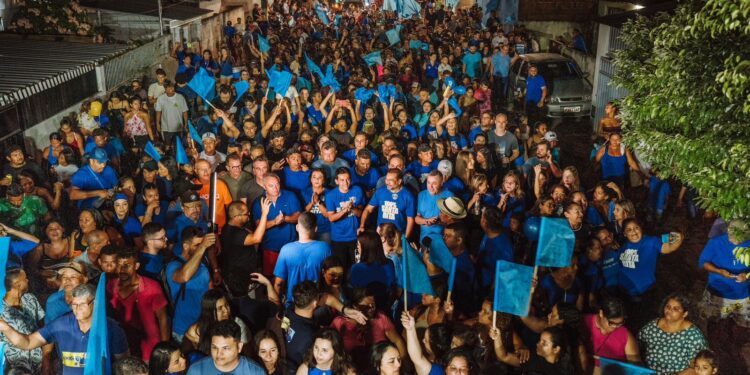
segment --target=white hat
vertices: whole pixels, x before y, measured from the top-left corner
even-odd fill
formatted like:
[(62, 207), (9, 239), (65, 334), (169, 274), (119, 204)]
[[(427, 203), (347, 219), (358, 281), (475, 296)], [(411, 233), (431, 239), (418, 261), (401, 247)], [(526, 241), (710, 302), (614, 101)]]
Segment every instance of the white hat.
[(216, 140), (216, 135), (211, 132), (207, 132), (202, 135), (202, 140), (204, 141), (209, 139), (214, 140)]
[(445, 159), (440, 161), (437, 167), (437, 170), (443, 174), (446, 179), (452, 176), (452, 172), (453, 168), (452, 164), (450, 160)]
[(543, 138), (548, 142), (552, 142), (557, 141), (557, 134), (553, 131), (550, 131), (546, 132)]

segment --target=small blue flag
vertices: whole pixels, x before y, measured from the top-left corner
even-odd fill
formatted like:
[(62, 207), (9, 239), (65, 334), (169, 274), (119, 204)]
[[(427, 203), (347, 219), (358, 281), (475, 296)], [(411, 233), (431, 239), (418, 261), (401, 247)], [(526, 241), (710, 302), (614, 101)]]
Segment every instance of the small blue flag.
[(455, 114), (456, 118), (460, 117), (461, 116), (463, 112), (455, 96), (451, 96), (448, 101), (449, 106), (455, 110)]
[(181, 137), (176, 137), (175, 153), (175, 157), (177, 164), (181, 165), (190, 164), (190, 163), (185, 150), (182, 143)]
[(494, 300), (493, 310), (507, 313), (523, 317), (528, 316), (529, 303), (531, 296), (532, 281), (534, 272), (534, 268), (529, 266), (513, 263), (502, 260), (498, 260), (496, 264)]
[(235, 102), (239, 100), (249, 89), (249, 84), (247, 81), (242, 80), (235, 82), (233, 85), (234, 88), (236, 93), (236, 97)]
[(267, 73), (269, 80), (268, 86), (272, 89), (277, 93), (283, 97), (285, 96), (293, 78), (292, 74), (286, 71), (267, 71)]
[(209, 102), (214, 99), (215, 95), (215, 90), (216, 82), (214, 77), (204, 68), (200, 68), (187, 85), (199, 96), (205, 101)]
[(446, 0), (445, 5), (450, 8), (454, 11), (457, 9), (459, 2), (459, 0)]
[(415, 16), (419, 16), (421, 12), (421, 6), (414, 0), (400, 0), (400, 8), (398, 12), (399, 17), (403, 19), (409, 19)]
[(464, 95), (466, 92), (466, 88), (463, 86), (457, 85), (452, 88), (452, 91), (458, 95)]
[(374, 94), (374, 90), (363, 88), (365, 87), (358, 87), (355, 91), (354, 95), (356, 100), (358, 100), (364, 103), (368, 102)]
[(646, 368), (638, 366), (632, 364), (611, 359), (603, 357), (599, 357), (600, 364), (601, 374), (633, 375), (647, 375), (656, 374), (656, 371)]
[(260, 52), (265, 53), (267, 53), (270, 49), (271, 48), (269, 43), (267, 39), (263, 36), (262, 35), (258, 35), (258, 43)]
[(158, 151), (155, 147), (151, 142), (150, 139), (145, 146), (144, 151), (145, 153), (151, 157), (154, 161), (159, 162), (161, 161), (161, 156)]
[(3, 282), (0, 282), (0, 300), (5, 297), (6, 292), (5, 283), (4, 283), (8, 257), (10, 252), (10, 243), (11, 239), (8, 235), (4, 237), (0, 237), (0, 280)]
[(433, 234), (428, 236), (429, 240), (430, 258), (430, 262), (447, 272), (449, 272), (455, 259), (455, 258), (446, 245), (442, 235), (438, 234)]
[(188, 120), (188, 128), (190, 136), (193, 140), (195, 143), (199, 144), (202, 149), (203, 145), (202, 138), (195, 128), (190, 120)]
[(308, 80), (305, 78), (301, 76), (297, 76), (296, 84), (296, 88), (299, 92), (300, 91), (304, 88), (310, 90), (312, 90), (312, 83)]
[(399, 43), (400, 42), (400, 38), (399, 31), (395, 29), (391, 29), (391, 30), (386, 31), (386, 36), (388, 40), (389, 44), (389, 46), (392, 46)]
[(7, 343), (3, 342), (1, 343), (0, 344), (0, 373), (5, 373), (4, 369), (5, 363), (5, 352), (6, 344)]
[(457, 262), (457, 258), (454, 257), (451, 263), (451, 266), (449, 274), (448, 285), (448, 291), (452, 293), (453, 289), (455, 282), (456, 268)]
[(330, 21), (327, 15), (327, 12), (325, 8), (320, 4), (316, 2), (314, 6), (315, 12), (317, 16), (323, 24), (328, 25), (330, 24)]
[(398, 9), (397, 0), (383, 0), (383, 4), (381, 9), (385, 11), (391, 11), (396, 12)]
[(426, 51), (430, 50), (429, 49), (429, 44), (425, 42), (423, 42), (419, 40), (410, 40), (409, 47), (411, 49), (420, 49)]
[(383, 65), (380, 51), (375, 51), (363, 56), (363, 60), (367, 63), (368, 66), (377, 65)]
[(305, 51), (305, 56), (306, 64), (310, 73), (317, 75), (319, 79), (322, 79), (324, 75), (319, 66), (308, 56), (306, 52)]
[(85, 360), (84, 375), (92, 375), (111, 374), (111, 365), (112, 359), (109, 352), (108, 333), (106, 310), (107, 301), (105, 292), (106, 286), (106, 275), (102, 274), (98, 284), (93, 306), (92, 321), (89, 333)]
[(379, 83), (377, 90), (378, 90), (378, 94), (379, 100), (381, 103), (388, 103), (389, 101), (389, 92), (386, 84), (381, 83), (380, 85)]
[(567, 267), (571, 265), (571, 261), (575, 244), (575, 235), (566, 219), (559, 219), (542, 217), (541, 221), (539, 239), (537, 247), (536, 266), (557, 267)]
[(428, 272), (420, 254), (415, 251), (408, 242), (405, 235), (402, 235), (403, 261), (404, 283), (403, 287), (404, 293), (408, 292), (420, 294), (428, 294), (434, 296), (435, 294), (431, 284)]
[(341, 88), (339, 82), (337, 81), (333, 72), (333, 64), (328, 64), (326, 68), (326, 72), (320, 82), (323, 87), (330, 87), (334, 92), (338, 92)]
[(446, 87), (448, 87), (453, 88), (456, 84), (455, 80), (450, 76), (449, 76), (444, 79), (444, 83)]

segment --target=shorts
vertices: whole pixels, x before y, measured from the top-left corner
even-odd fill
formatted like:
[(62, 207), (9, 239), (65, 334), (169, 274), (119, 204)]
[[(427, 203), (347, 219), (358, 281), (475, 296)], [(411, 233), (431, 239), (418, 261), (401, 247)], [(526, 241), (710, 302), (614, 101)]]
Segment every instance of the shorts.
[(731, 318), (738, 325), (746, 328), (750, 328), (750, 298), (738, 299), (729, 299), (720, 297), (713, 294), (708, 290), (705, 290), (700, 305), (700, 313), (703, 318), (709, 320), (714, 320)]
[(273, 275), (274, 269), (277, 262), (279, 256), (279, 252), (277, 251), (266, 250), (262, 250), (262, 271), (264, 275), (268, 277)]

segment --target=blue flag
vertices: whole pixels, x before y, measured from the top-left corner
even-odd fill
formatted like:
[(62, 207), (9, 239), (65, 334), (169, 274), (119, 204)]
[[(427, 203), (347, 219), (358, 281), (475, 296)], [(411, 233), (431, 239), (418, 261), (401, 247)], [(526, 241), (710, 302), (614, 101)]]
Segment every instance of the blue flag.
[(414, 0), (396, 0), (400, 2), (398, 12), (399, 17), (403, 19), (409, 19), (415, 16), (419, 16), (421, 11), (421, 6)]
[(188, 126), (189, 134), (193, 141), (201, 146), (201, 148), (203, 147), (202, 138), (195, 128), (190, 120), (188, 120)]
[(430, 258), (430, 262), (447, 272), (449, 272), (454, 263), (455, 258), (450, 251), (444, 241), (442, 235), (438, 234), (434, 234), (427, 236), (429, 239)]
[(108, 332), (106, 310), (106, 275), (102, 274), (98, 284), (93, 306), (92, 321), (88, 336), (88, 340), (84, 371), (84, 375), (92, 375), (111, 374), (111, 358), (109, 353)]
[(154, 161), (159, 162), (161, 161), (161, 156), (158, 151), (155, 147), (151, 142), (150, 139), (145, 146), (144, 151), (145, 153), (151, 157)]
[(396, 12), (398, 8), (397, 1), (398, 0), (383, 0), (383, 4), (381, 9), (385, 11), (391, 11)]
[(413, 249), (407, 240), (405, 235), (402, 235), (403, 260), (404, 286), (403, 284), (404, 293), (409, 292), (413, 293), (435, 295), (430, 280), (426, 267), (419, 253)]
[(301, 76), (297, 76), (296, 84), (296, 88), (299, 92), (300, 91), (304, 88), (310, 90), (312, 90), (312, 83), (308, 80), (305, 78)]
[(306, 52), (305, 51), (305, 56), (306, 64), (310, 73), (317, 75), (319, 79), (322, 79), (324, 75), (323, 74), (319, 66), (308, 56)]
[(326, 68), (326, 72), (320, 82), (323, 87), (330, 87), (334, 92), (338, 92), (341, 88), (339, 82), (337, 81), (333, 72), (333, 64), (328, 64)]
[(388, 103), (389, 101), (389, 94), (388, 89), (386, 84), (380, 83), (377, 88), (379, 101), (382, 103)]
[(603, 357), (599, 357), (601, 372), (601, 374), (633, 375), (645, 375), (656, 374), (656, 371), (646, 368), (638, 366), (632, 364), (611, 359)]
[(0, 283), (0, 300), (6, 295), (5, 283), (4, 283), (8, 257), (10, 252), (10, 243), (11, 237), (6, 236), (4, 237), (0, 237), (0, 276), (3, 276), (0, 280), (4, 281)]
[(5, 363), (5, 352), (6, 344), (7, 343), (4, 342), (0, 343), (0, 373), (4, 374), (5, 373), (4, 369)]
[(260, 52), (265, 53), (267, 53), (270, 49), (271, 48), (269, 43), (267, 39), (263, 36), (262, 35), (258, 35), (258, 43)]
[(529, 303), (531, 296), (532, 281), (534, 272), (534, 268), (529, 266), (513, 263), (502, 260), (498, 260), (496, 264), (494, 301), (493, 310), (507, 313), (523, 317), (528, 316)]
[(452, 91), (458, 95), (464, 95), (466, 92), (466, 88), (463, 86), (458, 85), (453, 87), (452, 86)]
[(457, 262), (457, 258), (454, 257), (451, 263), (451, 266), (449, 274), (448, 285), (448, 291), (452, 293), (453, 289), (455, 281), (456, 268)]
[(463, 112), (455, 96), (451, 96), (448, 101), (449, 106), (455, 110), (455, 114), (456, 118), (460, 117), (461, 116)]
[(316, 2), (314, 6), (315, 12), (317, 16), (323, 24), (328, 25), (330, 24), (330, 21), (327, 15), (327, 12), (325, 8), (320, 4)]
[(418, 49), (425, 50), (425, 51), (429, 50), (429, 44), (425, 42), (423, 42), (419, 40), (410, 40), (409, 47), (411, 49)]
[(449, 76), (444, 79), (444, 83), (446, 87), (448, 87), (452, 88), (457, 85), (456, 84), (455, 80), (450, 76)]
[(374, 94), (374, 90), (363, 88), (365, 87), (360, 87), (355, 90), (355, 91), (354, 95), (356, 100), (358, 100), (364, 103), (368, 102), (370, 99)]
[(199, 96), (205, 101), (211, 101), (215, 96), (215, 89), (216, 83), (215, 79), (208, 71), (203, 68), (200, 68), (187, 85)]
[(541, 221), (539, 238), (537, 247), (536, 266), (557, 267), (567, 267), (571, 265), (571, 261), (575, 244), (575, 235), (566, 219), (558, 219), (542, 217)]
[(233, 86), (235, 90), (236, 94), (236, 97), (235, 102), (237, 102), (249, 89), (249, 83), (246, 81), (242, 80), (234, 83)]
[(380, 51), (375, 51), (363, 56), (363, 60), (367, 63), (368, 66), (377, 65), (383, 65)]
[(459, 0), (446, 0), (445, 5), (450, 8), (454, 11), (457, 9), (459, 2)]
[(286, 71), (267, 71), (267, 73), (269, 80), (268, 86), (281, 96), (284, 97), (291, 83), (293, 76), (292, 74)]
[(176, 164), (181, 165), (190, 164), (189, 159), (183, 146), (182, 142), (181, 137), (176, 137), (175, 154)]
[(387, 31), (386, 32), (386, 36), (388, 40), (389, 44), (389, 46), (392, 46), (399, 43), (400, 42), (400, 38), (399, 31), (396, 29), (391, 29)]

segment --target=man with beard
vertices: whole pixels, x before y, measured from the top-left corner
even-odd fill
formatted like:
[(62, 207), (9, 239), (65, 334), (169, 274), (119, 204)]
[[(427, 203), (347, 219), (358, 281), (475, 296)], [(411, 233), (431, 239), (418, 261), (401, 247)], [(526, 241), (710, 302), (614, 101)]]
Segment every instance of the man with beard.
[(132, 356), (140, 356), (145, 361), (149, 361), (152, 349), (158, 342), (169, 340), (170, 332), (167, 310), (168, 303), (158, 282), (139, 275), (135, 272), (139, 269), (138, 254), (136, 248), (128, 248), (119, 252), (117, 256), (117, 278), (108, 281), (107, 290), (112, 314), (121, 325), (126, 335)]

